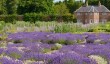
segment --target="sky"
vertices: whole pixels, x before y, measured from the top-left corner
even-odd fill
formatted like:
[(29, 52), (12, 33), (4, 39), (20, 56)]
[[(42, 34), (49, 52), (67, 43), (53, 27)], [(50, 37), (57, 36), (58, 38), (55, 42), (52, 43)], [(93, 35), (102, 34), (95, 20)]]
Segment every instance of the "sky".
[[(54, 0), (54, 2), (62, 1), (64, 0)], [(77, 1), (79, 0), (75, 0)], [(86, 0), (82, 0), (84, 1)]]
[(62, 1), (64, 0), (54, 0), (54, 2)]

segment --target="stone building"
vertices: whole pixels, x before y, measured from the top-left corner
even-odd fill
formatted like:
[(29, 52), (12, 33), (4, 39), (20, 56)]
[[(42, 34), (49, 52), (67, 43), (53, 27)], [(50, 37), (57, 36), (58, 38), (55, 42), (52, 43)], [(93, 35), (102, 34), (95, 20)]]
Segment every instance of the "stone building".
[(88, 24), (89, 22), (89, 24), (93, 23), (97, 23), (101, 22), (104, 23), (110, 20), (109, 16), (110, 18), (110, 11), (103, 5), (101, 5), (100, 0), (97, 6), (88, 5), (88, 1), (86, 0), (85, 5), (82, 6), (74, 12), (75, 15), (77, 19), (78, 24), (79, 23)]

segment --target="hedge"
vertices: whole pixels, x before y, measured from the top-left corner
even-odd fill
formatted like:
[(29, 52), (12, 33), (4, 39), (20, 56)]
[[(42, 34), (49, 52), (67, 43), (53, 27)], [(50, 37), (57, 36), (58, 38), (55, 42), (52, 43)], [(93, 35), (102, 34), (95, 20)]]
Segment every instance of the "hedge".
[(68, 22), (73, 21), (71, 22), (76, 22), (76, 18), (75, 20), (74, 15), (71, 14), (67, 15), (47, 15), (34, 13), (27, 13), (23, 15), (0, 15), (0, 21), (10, 22), (21, 21), (34, 22), (35, 23), (37, 21), (54, 21), (63, 22), (61, 21), (65, 22)]
[(14, 15), (0, 15), (0, 21), (11, 22), (12, 23), (16, 21), (23, 21), (23, 15), (18, 15), (12, 14)]
[(44, 15), (33, 13), (27, 13), (25, 14), (24, 15), (24, 21), (34, 22), (37, 21), (54, 21), (63, 22), (61, 21), (66, 22), (70, 21), (75, 22), (76, 21), (74, 17), (74, 15), (70, 14), (72, 15), (59, 15), (61, 16), (57, 15)]

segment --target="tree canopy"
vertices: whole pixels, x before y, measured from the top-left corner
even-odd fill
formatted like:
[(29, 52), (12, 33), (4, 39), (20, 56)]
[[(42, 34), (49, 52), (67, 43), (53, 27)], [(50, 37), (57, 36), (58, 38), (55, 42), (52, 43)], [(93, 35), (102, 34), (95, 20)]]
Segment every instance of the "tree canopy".
[[(16, 14), (21, 15), (27, 13), (35, 13), (39, 14), (50, 15), (54, 14), (56, 15), (69, 14), (73, 14), (74, 11), (84, 4), (83, 0), (75, 1), (77, 0), (67, 0), (56, 2), (53, 1), (55, 0), (1, 0), (0, 3), (0, 15), (9, 14)], [(110, 3), (109, 5), (110, 1), (110, 0), (100, 0), (101, 3), (107, 7), (109, 10), (110, 8)], [(89, 4), (92, 5), (98, 5), (98, 2), (99, 0), (88, 0)]]

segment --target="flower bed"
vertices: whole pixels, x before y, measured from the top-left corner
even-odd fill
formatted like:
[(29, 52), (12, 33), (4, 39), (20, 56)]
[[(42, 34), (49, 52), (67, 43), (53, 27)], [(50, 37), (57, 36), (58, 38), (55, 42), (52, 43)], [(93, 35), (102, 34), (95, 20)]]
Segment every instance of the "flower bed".
[(97, 64), (102, 63), (98, 61), (100, 60), (104, 63), (102, 64), (108, 64), (110, 59), (110, 40), (110, 34), (101, 33), (97, 34), (93, 33), (95, 34), (86, 33), (80, 34), (62, 33), (58, 33), (40, 32), (18, 32), (20, 33), (16, 33), (8, 35), (7, 41), (4, 45), (2, 44), (5, 42), (1, 42), (0, 45), (3, 45), (0, 48), (0, 63), (3, 64)]

